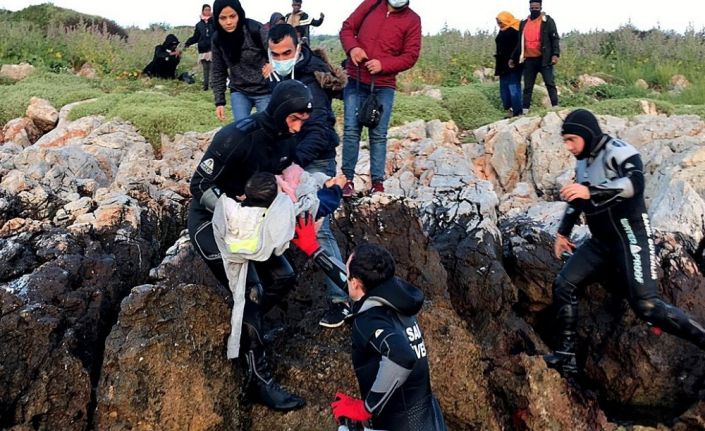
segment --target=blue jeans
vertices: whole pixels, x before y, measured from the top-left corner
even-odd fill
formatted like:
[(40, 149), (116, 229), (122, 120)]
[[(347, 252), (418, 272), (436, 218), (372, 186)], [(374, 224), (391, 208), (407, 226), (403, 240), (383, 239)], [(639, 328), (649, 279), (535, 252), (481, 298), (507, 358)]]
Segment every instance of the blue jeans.
[[(355, 169), (358, 159), (362, 126), (358, 123), (357, 114), (358, 107), (367, 97), (370, 93), (370, 86), (360, 83), (358, 91), (355, 79), (349, 79), (348, 83), (344, 90), (344, 129), (342, 163), (342, 170), (347, 179), (352, 181), (355, 174)], [(387, 133), (394, 101), (395, 89), (387, 87), (375, 87), (375, 93), (379, 102), (382, 106), (383, 110), (380, 122), (375, 128), (369, 129), (370, 165), (371, 178), (373, 182), (384, 181), (385, 175)]]
[(249, 96), (243, 93), (237, 92), (231, 92), (231, 105), (233, 117), (235, 122), (241, 119), (248, 117), (251, 113), (253, 106), (255, 107), (257, 112), (261, 112), (265, 110), (269, 102), (271, 95), (253, 96)]
[(514, 116), (522, 115), (522, 103), (521, 80), (521, 70), (514, 70), (506, 74), (500, 76), (500, 96), (505, 110), (511, 108)]
[[(343, 262), (339, 248), (330, 226), (330, 216), (326, 216), (317, 234), (318, 241), (322, 248), (328, 255), (337, 259)], [(330, 176), (335, 176), (336, 172), (336, 163), (335, 159), (323, 159), (321, 160), (315, 160), (308, 165), (305, 170), (310, 173), (320, 172)], [(339, 302), (349, 302), (348, 294), (334, 283), (330, 278), (326, 277), (326, 293), (329, 300), (334, 303)]]

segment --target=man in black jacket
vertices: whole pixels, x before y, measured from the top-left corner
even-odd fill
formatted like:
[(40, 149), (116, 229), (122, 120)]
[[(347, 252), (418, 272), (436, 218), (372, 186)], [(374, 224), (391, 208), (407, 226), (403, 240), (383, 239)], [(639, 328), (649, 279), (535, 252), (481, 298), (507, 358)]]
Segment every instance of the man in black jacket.
[(431, 390), (428, 354), (416, 316), (425, 301), (421, 290), (395, 276), (395, 265), (391, 254), (379, 245), (364, 244), (354, 248), (345, 268), (340, 262), (326, 254), (317, 243), (312, 218), (299, 218), (296, 228), (296, 235), (292, 242), (309, 256), (335, 280), (343, 286), (347, 283), (348, 292), (354, 303), (352, 320), (352, 360), (363, 399), (354, 398), (339, 392), (332, 404), (333, 413), (337, 420), (344, 418), (359, 422), (370, 421), (372, 428), (390, 431), (446, 431), (440, 407)]
[(659, 295), (653, 236), (643, 194), (644, 188), (643, 164), (638, 151), (629, 144), (603, 133), (595, 116), (587, 110), (577, 109), (567, 116), (561, 129), (566, 148), (578, 159), (576, 170), (576, 182), (563, 187), (559, 193), (569, 204), (559, 227), (554, 246), (554, 254), (559, 258), (565, 253), (572, 253), (574, 246), (570, 239), (570, 232), (583, 212), (592, 236), (573, 253), (554, 282), (553, 301), (557, 313), (558, 347), (556, 351), (544, 357), (548, 365), (565, 373), (572, 373), (577, 370), (575, 358), (575, 342), (578, 317), (578, 291), (601, 274), (610, 274), (626, 289), (628, 302), (638, 317), (666, 331), (689, 341), (705, 350), (705, 329), (678, 308), (663, 301)]
[[(215, 135), (191, 181), (192, 200), (188, 220), (189, 233), (194, 247), (223, 286), (229, 286), (223, 262), (213, 235), (212, 214), (219, 197), (223, 194), (233, 198), (243, 196), (247, 180), (257, 172), (281, 173), (294, 159), (295, 142), (292, 136), (301, 130), (302, 125), (308, 118), (312, 109), (311, 93), (305, 85), (295, 80), (291, 80), (277, 87), (266, 110), (224, 127)], [(241, 351), (240, 358), (244, 354), (250, 383), (249, 388), (254, 400), (274, 409), (284, 411), (301, 407), (304, 403), (303, 399), (286, 391), (273, 381), (271, 369), (262, 344), (261, 316), (286, 295), (293, 286), (295, 274), (285, 256), (273, 256), (265, 262), (250, 263), (247, 274), (247, 290), (242, 332)]]
[[(295, 78), (307, 85), (313, 95), (313, 108), (311, 115), (295, 138), (297, 143), (295, 157), (295, 161), (308, 172), (321, 172), (332, 177), (336, 175), (336, 147), (340, 141), (335, 129), (336, 118), (331, 105), (331, 93), (345, 87), (346, 82), (333, 74), (329, 65), (306, 45), (299, 42), (296, 30), (290, 24), (279, 24), (271, 28), (268, 35), (268, 42), (270, 57), (270, 67), (265, 70), (265, 75), (273, 88), (283, 82)], [(327, 294), (330, 306), (319, 322), (324, 327), (339, 327), (350, 313), (349, 300), (345, 291), (339, 288), (335, 282), (327, 278)], [(318, 232), (318, 238), (326, 252), (337, 259), (342, 260), (339, 248), (330, 228), (330, 218), (326, 217)]]
[(209, 87), (209, 75), (212, 58), (211, 51), (211, 40), (214, 30), (214, 25), (212, 17), (210, 5), (204, 4), (202, 7), (201, 20), (195, 26), (193, 35), (186, 41), (185, 46), (188, 47), (196, 43), (199, 55), (198, 57), (203, 69), (203, 90), (207, 91)]
[(178, 48), (179, 42), (178, 38), (173, 34), (169, 34), (161, 45), (155, 46), (153, 60), (147, 65), (143, 71), (147, 76), (168, 79), (176, 79), (176, 69), (180, 61), (181, 52)]
[(552, 106), (558, 106), (558, 95), (555, 83), (554, 70), (553, 66), (558, 63), (560, 54), (559, 37), (554, 20), (548, 15), (542, 12), (542, 0), (530, 0), (530, 13), (529, 17), (521, 21), (519, 29), (519, 42), (510, 61), (510, 68), (523, 63), (524, 88), (523, 93), (523, 112), (527, 114), (530, 107), (536, 77), (540, 72), (545, 83)]
[(319, 19), (314, 19), (305, 12), (301, 10), (302, 0), (292, 0), (292, 12), (286, 15), (285, 19), (287, 24), (292, 25), (296, 30), (303, 43), (308, 44), (310, 36), (310, 25), (317, 27), (323, 24), (324, 18), (324, 13), (320, 14)]

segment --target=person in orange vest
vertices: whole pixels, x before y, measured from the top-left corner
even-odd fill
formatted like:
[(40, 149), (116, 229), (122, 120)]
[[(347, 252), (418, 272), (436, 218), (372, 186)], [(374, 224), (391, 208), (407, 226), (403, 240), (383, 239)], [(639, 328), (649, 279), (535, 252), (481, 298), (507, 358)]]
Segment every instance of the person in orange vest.
[(558, 97), (553, 66), (558, 63), (560, 54), (559, 37), (554, 20), (542, 11), (542, 0), (530, 0), (530, 16), (520, 22), (519, 31), (519, 40), (508, 66), (512, 68), (523, 64), (524, 89), (523, 94), (523, 113), (528, 113), (530, 106), (536, 77), (540, 72), (545, 83), (552, 106), (558, 106)]

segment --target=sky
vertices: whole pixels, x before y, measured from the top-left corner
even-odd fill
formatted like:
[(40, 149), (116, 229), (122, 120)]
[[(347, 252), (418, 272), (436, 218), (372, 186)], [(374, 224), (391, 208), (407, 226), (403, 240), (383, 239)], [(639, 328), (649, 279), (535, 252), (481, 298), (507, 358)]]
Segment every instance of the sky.
[[(657, 27), (682, 33), (690, 26), (697, 30), (705, 29), (705, 1), (695, 0), (544, 0), (542, 9), (555, 19), (560, 34), (576, 30), (583, 32), (600, 29), (611, 30), (629, 22), (642, 31)], [(52, 0), (54, 5), (108, 18), (124, 26), (146, 27), (151, 23), (167, 23), (175, 26), (196, 24), (203, 0), (121, 0), (117, 1), (97, 0)], [(495, 19), (498, 12), (505, 10), (523, 18), (528, 12), (528, 0), (410, 0), (411, 7), (421, 16), (424, 34), (435, 34), (446, 25), (450, 28), (474, 32), (479, 30), (494, 31), (496, 26)], [(337, 34), (343, 21), (359, 4), (361, 0), (303, 0), (303, 10), (316, 17), (323, 11), (326, 17), (322, 27), (312, 28), (312, 34)], [(274, 11), (288, 13), (292, 4), (287, 0), (240, 0), (248, 17), (265, 22)], [(15, 11), (34, 4), (46, 3), (46, 0), (0, 0), (0, 7)]]

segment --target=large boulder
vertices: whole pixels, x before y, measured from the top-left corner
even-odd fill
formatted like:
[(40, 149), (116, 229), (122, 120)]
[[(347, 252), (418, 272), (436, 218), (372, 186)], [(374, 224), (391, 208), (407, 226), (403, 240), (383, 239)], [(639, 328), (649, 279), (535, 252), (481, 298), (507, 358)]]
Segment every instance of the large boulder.
[(31, 97), (29, 106), (26, 111), (26, 116), (31, 119), (37, 128), (44, 134), (52, 130), (57, 125), (59, 118), (59, 112), (47, 100), (36, 97)]
[(27, 63), (21, 63), (19, 64), (3, 64), (0, 68), (0, 78), (18, 81), (22, 80), (34, 72), (34, 67)]
[(35, 125), (30, 118), (24, 117), (22, 118), (14, 119), (5, 124), (2, 131), (2, 143), (13, 143), (23, 147), (28, 147), (37, 141), (40, 137), (42, 133)]
[(229, 333), (229, 308), (226, 292), (213, 287), (180, 284), (172, 286), (146, 285), (136, 287), (122, 303), (118, 321), (107, 339), (97, 398), (96, 428), (116, 430), (147, 429), (230, 430), (242, 428), (238, 393), (239, 381), (232, 363), (226, 359), (223, 341)]

